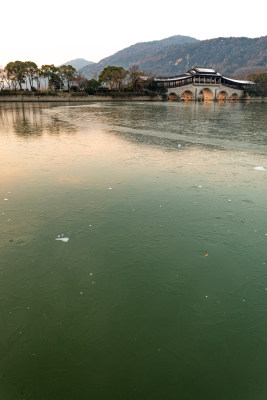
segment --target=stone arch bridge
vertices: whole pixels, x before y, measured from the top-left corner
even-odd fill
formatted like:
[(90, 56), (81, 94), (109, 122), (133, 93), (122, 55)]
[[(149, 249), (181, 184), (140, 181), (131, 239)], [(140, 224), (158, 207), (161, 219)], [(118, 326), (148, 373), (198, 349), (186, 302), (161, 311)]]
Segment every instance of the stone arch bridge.
[(195, 66), (185, 74), (172, 77), (158, 77), (154, 79), (168, 90), (168, 96), (169, 100), (202, 101), (221, 101), (238, 100), (242, 95), (245, 89), (255, 84), (253, 83), (255, 82), (236, 80), (224, 77), (213, 69), (212, 68), (200, 67)]

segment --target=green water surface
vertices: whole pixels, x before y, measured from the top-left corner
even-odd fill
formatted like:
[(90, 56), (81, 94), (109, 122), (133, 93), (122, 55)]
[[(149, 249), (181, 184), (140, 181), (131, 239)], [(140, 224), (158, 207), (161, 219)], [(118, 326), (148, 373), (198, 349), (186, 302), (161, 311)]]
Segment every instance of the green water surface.
[(265, 400), (267, 395), (267, 159), (266, 104), (141, 103), (94, 103), (85, 105), (9, 104), (0, 105), (0, 400), (6, 400), (232, 400)]

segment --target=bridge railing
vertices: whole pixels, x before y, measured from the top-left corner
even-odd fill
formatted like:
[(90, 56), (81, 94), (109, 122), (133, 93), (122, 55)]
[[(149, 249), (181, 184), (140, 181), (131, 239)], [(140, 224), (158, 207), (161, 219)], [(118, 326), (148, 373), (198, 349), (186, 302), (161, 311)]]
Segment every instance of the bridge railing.
[(185, 86), (192, 84), (194, 83), (191, 81), (192, 82), (188, 81), (190, 82), (185, 82), (177, 84), (176, 82), (173, 86), (167, 85), (169, 86), (164, 86), (167, 87), (169, 89), (173, 89), (178, 87)]
[(234, 89), (239, 90), (244, 90), (244, 88), (238, 85), (232, 84), (230, 84), (222, 82), (221, 85), (224, 86)]

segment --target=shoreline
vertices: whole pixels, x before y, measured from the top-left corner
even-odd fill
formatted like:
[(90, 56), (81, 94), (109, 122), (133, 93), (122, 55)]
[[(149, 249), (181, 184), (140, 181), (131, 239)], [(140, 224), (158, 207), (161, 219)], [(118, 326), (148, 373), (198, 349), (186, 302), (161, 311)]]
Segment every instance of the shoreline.
[[(69, 102), (73, 103), (78, 102), (93, 102), (116, 101), (169, 101), (164, 95), (148, 96), (150, 95), (142, 96), (114, 96), (110, 95), (100, 96), (96, 95), (80, 96), (64, 95), (54, 96), (48, 95), (42, 96), (24, 95), (18, 94), (20, 95), (10, 95), (0, 96), (0, 103), (13, 102), (26, 103), (31, 102), (35, 103), (52, 102)], [(237, 99), (237, 102), (267, 102), (267, 97), (249, 97), (245, 98)], [(218, 102), (215, 100), (211, 100), (211, 102)], [(195, 102), (198, 100), (193, 100), (190, 102)], [(178, 100), (179, 103), (184, 101)], [(230, 100), (225, 101), (230, 103)]]
[(43, 96), (23, 95), (9, 95), (1, 96), (0, 94), (0, 103), (3, 102), (80, 102), (113, 101), (164, 101), (164, 96), (160, 95), (152, 96), (97, 96), (96, 95), (80, 96), (62, 95), (56, 96), (47, 95)]

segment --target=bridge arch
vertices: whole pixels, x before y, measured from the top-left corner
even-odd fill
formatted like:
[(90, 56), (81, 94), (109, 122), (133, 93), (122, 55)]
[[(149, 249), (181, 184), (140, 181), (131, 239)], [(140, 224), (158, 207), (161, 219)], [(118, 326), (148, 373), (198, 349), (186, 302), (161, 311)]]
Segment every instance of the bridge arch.
[(173, 101), (178, 101), (179, 97), (178, 94), (177, 94), (173, 92), (172, 92), (168, 94), (168, 100)]
[(192, 101), (194, 100), (194, 96), (192, 91), (190, 90), (185, 90), (183, 93), (182, 97), (184, 100), (185, 101)]
[(208, 88), (202, 88), (199, 93), (198, 100), (203, 101), (213, 101), (214, 99), (214, 95), (212, 91)]
[(233, 93), (230, 98), (231, 101), (234, 101), (239, 99), (239, 97), (237, 93)]
[(221, 100), (225, 100), (224, 101), (229, 99), (229, 97), (226, 91), (224, 89), (222, 92), (221, 90), (218, 94), (218, 97), (217, 97), (219, 101)]

